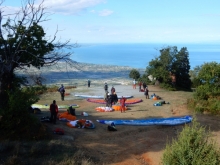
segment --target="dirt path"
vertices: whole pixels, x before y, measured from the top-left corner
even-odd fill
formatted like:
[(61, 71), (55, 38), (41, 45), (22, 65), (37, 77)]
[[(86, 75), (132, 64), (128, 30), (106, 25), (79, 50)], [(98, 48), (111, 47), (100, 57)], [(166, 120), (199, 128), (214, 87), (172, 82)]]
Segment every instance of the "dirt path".
[[(160, 96), (164, 101), (171, 103), (160, 106), (153, 106), (154, 100), (149, 99), (145, 99), (143, 92), (139, 92), (138, 89), (132, 89), (132, 87), (127, 85), (115, 85), (117, 95), (131, 95), (135, 98), (139, 98), (143, 100), (143, 102), (128, 106), (129, 109), (124, 114), (118, 111), (112, 112), (97, 112), (95, 108), (103, 105), (87, 102), (86, 99), (81, 99), (74, 96), (74, 94), (104, 95), (104, 90), (102, 86), (92, 86), (89, 88), (83, 86), (73, 89), (67, 90), (71, 95), (66, 97), (64, 101), (60, 101), (60, 97), (59, 93), (50, 93), (43, 95), (38, 103), (45, 104), (50, 104), (54, 99), (57, 100), (57, 104), (78, 104), (81, 106), (76, 109), (77, 119), (85, 118), (91, 120), (95, 123), (96, 127), (95, 129), (80, 129), (67, 127), (65, 122), (59, 121), (56, 125), (48, 124), (48, 127), (52, 130), (57, 127), (63, 128), (66, 134), (62, 136), (55, 136), (58, 138), (66, 138), (72, 139), (71, 143), (81, 149), (85, 154), (90, 156), (93, 161), (96, 160), (97, 164), (122, 165), (128, 165), (132, 164), (137, 165), (147, 164), (152, 165), (160, 165), (162, 155), (167, 141), (170, 141), (177, 136), (177, 132), (182, 130), (183, 125), (175, 126), (126, 126), (120, 125), (116, 126), (118, 131), (112, 132), (107, 131), (107, 125), (97, 123), (96, 120), (101, 119), (131, 119), (154, 118), (178, 116), (190, 115), (191, 114), (186, 107), (186, 98), (192, 97), (192, 92), (173, 92), (165, 91), (155, 86), (149, 86), (150, 95), (154, 93)], [(219, 142), (220, 136), (219, 130), (220, 126), (218, 123), (217, 117), (198, 115), (198, 120), (204, 125), (210, 126), (213, 131), (213, 135)], [(79, 115), (83, 112), (87, 112), (90, 116), (86, 117)], [(48, 110), (42, 110), (44, 111), (43, 115), (49, 115)]]

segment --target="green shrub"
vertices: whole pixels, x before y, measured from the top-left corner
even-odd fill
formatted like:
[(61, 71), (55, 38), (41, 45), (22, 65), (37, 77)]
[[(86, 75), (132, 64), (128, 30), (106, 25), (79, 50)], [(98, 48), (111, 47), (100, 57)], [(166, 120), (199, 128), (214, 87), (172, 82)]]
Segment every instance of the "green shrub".
[(152, 80), (154, 81), (147, 81), (147, 84), (150, 85), (155, 85), (156, 81), (157, 80)]
[(164, 83), (160, 83), (160, 87), (167, 90), (171, 91), (175, 91), (176, 89), (171, 86), (170, 84)]
[(219, 165), (220, 163), (220, 151), (215, 142), (211, 139), (210, 138), (210, 131), (206, 132), (205, 127), (200, 126), (198, 122), (194, 120), (191, 126), (190, 125), (186, 125), (182, 132), (178, 135), (177, 140), (173, 139), (171, 144), (167, 144), (162, 158), (162, 163), (165, 165), (215, 165)]
[(194, 110), (197, 112), (199, 112), (203, 113), (205, 111), (210, 113), (214, 115), (216, 115), (220, 114), (220, 99), (215, 97), (213, 98), (209, 98), (208, 100), (204, 100), (190, 99), (187, 100), (187, 105), (189, 109)]
[(41, 136), (44, 131), (46, 132), (45, 128), (43, 128), (43, 126), (40, 122), (35, 116), (34, 114), (30, 113), (30, 107), (33, 103), (37, 102), (39, 98), (38, 98), (36, 94), (36, 90), (32, 88), (27, 88), (24, 90), (19, 89), (12, 91), (14, 92), (8, 92), (8, 98), (9, 98), (7, 106), (3, 108), (1, 108), (0, 112), (2, 116), (0, 124), (1, 134), (4, 138), (15, 139), (38, 139), (40, 135)]
[(195, 100), (195, 111), (197, 112), (201, 112), (208, 111), (208, 102), (205, 100)]
[(25, 93), (25, 91), (29, 92), (30, 90), (31, 89), (33, 93), (31, 94), (39, 95), (45, 93), (47, 91), (47, 87), (44, 85), (40, 86), (38, 86), (28, 87), (26, 89), (26, 87), (22, 89)]
[(210, 90), (208, 89), (207, 88), (207, 87), (203, 85), (199, 85), (201, 86), (198, 86), (195, 93), (194, 94), (194, 98), (198, 100), (207, 100), (208, 99), (207, 92)]
[(209, 110), (212, 114), (216, 114), (215, 115), (220, 113), (220, 102), (218, 98), (210, 98), (209, 100), (208, 98)]
[(188, 99), (187, 100), (187, 108), (191, 110), (193, 110), (195, 108), (196, 104), (195, 99), (191, 98), (190, 98)]
[(129, 74), (129, 77), (133, 79), (138, 80), (140, 78), (140, 74), (138, 70), (136, 69), (132, 69)]
[(190, 81), (192, 81), (192, 86), (190, 87), (195, 88), (197, 88), (200, 84), (201, 86), (201, 82), (200, 79), (196, 78), (194, 78)]
[(217, 87), (214, 85), (205, 84), (203, 85), (198, 86), (195, 93), (194, 92), (194, 97), (195, 99), (204, 100), (208, 100), (210, 98), (214, 97), (218, 97), (220, 95), (220, 91), (219, 87)]

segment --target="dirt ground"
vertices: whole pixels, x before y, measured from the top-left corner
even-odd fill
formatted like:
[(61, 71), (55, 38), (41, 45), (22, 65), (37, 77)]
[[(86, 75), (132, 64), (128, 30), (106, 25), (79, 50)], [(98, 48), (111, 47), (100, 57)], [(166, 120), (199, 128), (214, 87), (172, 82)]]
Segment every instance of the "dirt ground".
[[(150, 95), (154, 93), (162, 98), (165, 102), (169, 102), (169, 104), (165, 104), (161, 106), (152, 106), (157, 101), (145, 98), (143, 92), (139, 92), (139, 88), (133, 90), (131, 85), (115, 85), (116, 93), (120, 96), (131, 95), (135, 98), (139, 98), (143, 100), (141, 103), (131, 105), (127, 105), (128, 109), (125, 114), (119, 111), (109, 112), (97, 112), (94, 108), (104, 105), (89, 102), (84, 99), (74, 96), (75, 94), (94, 95), (104, 95), (104, 90), (102, 85), (91, 85), (91, 87), (82, 86), (66, 90), (70, 95), (65, 97), (65, 101), (61, 101), (60, 96), (58, 92), (48, 93), (42, 96), (38, 103), (43, 104), (50, 104), (55, 99), (58, 105), (68, 104), (77, 104), (81, 106), (76, 109), (77, 119), (87, 119), (92, 120), (95, 124), (95, 129), (87, 129), (69, 128), (64, 121), (58, 121), (56, 125), (50, 123), (46, 123), (51, 131), (51, 132), (56, 128), (63, 128), (65, 132), (65, 135), (54, 135), (54, 138), (62, 138), (70, 140), (73, 145), (76, 146), (82, 150), (94, 160), (98, 162), (97, 164), (119, 165), (141, 165), (145, 164), (150, 165), (160, 165), (162, 156), (166, 143), (176, 137), (185, 125), (171, 126), (138, 126), (116, 125), (117, 131), (111, 132), (107, 130), (107, 125), (96, 122), (99, 119), (132, 119), (155, 118), (178, 116), (192, 115), (191, 111), (187, 110), (186, 105), (186, 99), (192, 97), (192, 92), (185, 92), (181, 91), (175, 92), (166, 91), (156, 86), (148, 86)], [(218, 117), (213, 116), (206, 114), (197, 114), (196, 116), (198, 121), (203, 125), (210, 127), (213, 134), (213, 138), (220, 144), (220, 126)], [(40, 115), (49, 116), (49, 111), (46, 109), (42, 109), (43, 113)], [(85, 117), (80, 114), (83, 112), (87, 112), (89, 116)], [(60, 112), (67, 111), (64, 109), (60, 110)]]

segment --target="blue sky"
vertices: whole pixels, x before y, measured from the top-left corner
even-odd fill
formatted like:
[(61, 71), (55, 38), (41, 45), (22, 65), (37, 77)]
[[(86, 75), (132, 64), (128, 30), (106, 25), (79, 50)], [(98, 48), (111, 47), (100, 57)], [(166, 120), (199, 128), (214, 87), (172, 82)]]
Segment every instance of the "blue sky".
[[(167, 44), (172, 43), (220, 43), (220, 12), (219, 8), (220, 4), (220, 0), (214, 0), (210, 1), (204, 0), (142, 0), (45, 0), (44, 4), (52, 14), (49, 18), (51, 19), (43, 24), (48, 35), (51, 35), (55, 33), (57, 26), (59, 30), (57, 36), (64, 40), (71, 39), (71, 42), (84, 43), (163, 43)], [(5, 10), (10, 9), (12, 12), (13, 7), (21, 7), (21, 0), (6, 0), (3, 4), (5, 6), (12, 6), (5, 8)], [(42, 1), (35, 0), (36, 4)]]

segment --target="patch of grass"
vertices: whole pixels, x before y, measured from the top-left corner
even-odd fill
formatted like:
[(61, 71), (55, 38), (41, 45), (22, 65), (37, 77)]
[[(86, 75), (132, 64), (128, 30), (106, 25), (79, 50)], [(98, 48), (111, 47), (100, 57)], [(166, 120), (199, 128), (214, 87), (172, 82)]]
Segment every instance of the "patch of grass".
[[(54, 85), (55, 86), (51, 86), (47, 87), (47, 88), (46, 92), (57, 92), (59, 87)], [(69, 89), (76, 88), (76, 86), (65, 86), (65, 89)]]

